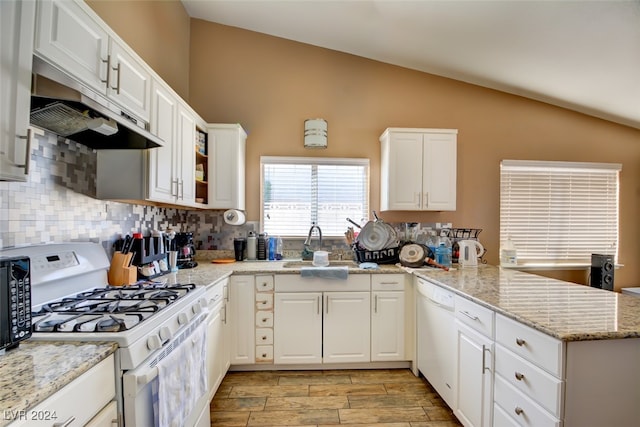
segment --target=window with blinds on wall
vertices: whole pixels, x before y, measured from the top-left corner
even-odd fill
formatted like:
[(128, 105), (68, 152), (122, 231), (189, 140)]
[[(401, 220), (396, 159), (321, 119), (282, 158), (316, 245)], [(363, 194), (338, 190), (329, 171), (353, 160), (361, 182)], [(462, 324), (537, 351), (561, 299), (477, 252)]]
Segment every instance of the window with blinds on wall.
[(500, 243), (502, 248), (509, 237), (517, 248), (518, 265), (556, 266), (561, 265), (590, 265), (592, 253), (614, 255), (617, 261), (619, 226), (619, 175), (622, 164), (506, 160), (502, 160), (500, 170)]
[(346, 217), (352, 218), (357, 221), (368, 218), (369, 204), (369, 159), (274, 157), (263, 157), (261, 159), (261, 199), (263, 231), (273, 236), (307, 236), (310, 227), (314, 223), (321, 227), (323, 236), (343, 236), (347, 226)]

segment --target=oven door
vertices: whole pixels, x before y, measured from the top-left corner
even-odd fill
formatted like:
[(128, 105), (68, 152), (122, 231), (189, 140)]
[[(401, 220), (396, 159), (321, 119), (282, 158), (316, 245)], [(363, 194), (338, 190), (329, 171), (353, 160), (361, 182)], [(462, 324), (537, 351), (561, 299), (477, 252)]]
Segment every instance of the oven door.
[(206, 322), (207, 312), (203, 311), (173, 338), (166, 343), (140, 366), (123, 373), (123, 393), (124, 419), (126, 427), (174, 425), (171, 420), (179, 420), (179, 425), (189, 426), (204, 425), (209, 426), (206, 355)]

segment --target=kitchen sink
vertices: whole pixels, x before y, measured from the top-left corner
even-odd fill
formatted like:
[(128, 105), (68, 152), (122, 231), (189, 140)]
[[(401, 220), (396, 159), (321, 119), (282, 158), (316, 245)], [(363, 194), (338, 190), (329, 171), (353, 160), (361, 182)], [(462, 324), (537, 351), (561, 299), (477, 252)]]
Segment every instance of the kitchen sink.
[[(294, 268), (309, 267), (313, 267), (312, 261), (307, 261), (298, 260), (294, 261), (289, 261), (284, 263), (283, 266), (285, 268)], [(358, 268), (358, 263), (352, 260), (330, 260), (329, 267), (345, 266), (353, 268)]]

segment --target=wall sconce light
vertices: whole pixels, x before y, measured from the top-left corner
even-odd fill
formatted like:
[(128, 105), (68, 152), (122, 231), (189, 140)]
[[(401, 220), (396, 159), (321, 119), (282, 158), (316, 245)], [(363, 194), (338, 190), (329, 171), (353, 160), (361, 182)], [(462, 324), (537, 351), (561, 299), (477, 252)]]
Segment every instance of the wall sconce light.
[(304, 148), (327, 148), (328, 143), (327, 138), (327, 130), (328, 126), (326, 121), (323, 119), (309, 119), (305, 120), (304, 133)]

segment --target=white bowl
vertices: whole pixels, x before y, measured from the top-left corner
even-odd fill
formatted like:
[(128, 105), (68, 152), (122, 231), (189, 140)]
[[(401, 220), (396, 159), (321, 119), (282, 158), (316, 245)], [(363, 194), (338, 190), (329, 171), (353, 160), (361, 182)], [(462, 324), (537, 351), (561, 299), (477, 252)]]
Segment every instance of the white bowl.
[(314, 251), (313, 254), (313, 258), (312, 265), (314, 266), (321, 267), (325, 267), (329, 265), (329, 260), (328, 258), (329, 252), (325, 251)]

